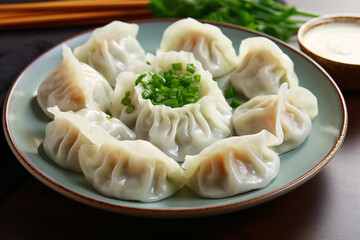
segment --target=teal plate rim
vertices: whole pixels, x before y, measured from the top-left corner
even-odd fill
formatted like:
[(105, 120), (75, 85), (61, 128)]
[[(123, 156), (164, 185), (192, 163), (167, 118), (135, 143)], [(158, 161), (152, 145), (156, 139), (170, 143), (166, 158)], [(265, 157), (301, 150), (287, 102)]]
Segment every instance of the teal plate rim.
[[(295, 164), (286, 160), (298, 157), (313, 144), (328, 137), (332, 139), (323, 146), (323, 152), (318, 154), (308, 163), (299, 163), (301, 174), (291, 176), (279, 183), (270, 183), (271, 187), (250, 192), (223, 199), (205, 199), (198, 197), (187, 188), (167, 199), (160, 201), (160, 205), (156, 203), (144, 203), (120, 200), (108, 198), (97, 193), (90, 187), (85, 184), (74, 187), (70, 184), (54, 177), (54, 173), (62, 174), (61, 170), (78, 181), (78, 177), (73, 173), (68, 173), (46, 160), (39, 152), (39, 139), (30, 139), (38, 142), (35, 152), (29, 153), (27, 148), (32, 148), (23, 137), (33, 132), (16, 130), (28, 125), (23, 120), (15, 116), (29, 116), (29, 122), (33, 121), (35, 130), (43, 135), (45, 121), (43, 116), (31, 116), (31, 111), (36, 112), (36, 107), (33, 102), (34, 94), (38, 86), (30, 83), (29, 71), (39, 68), (39, 64), (46, 61), (55, 56), (56, 60), (50, 59), (54, 63), (52, 67), (43, 67), (49, 72), (61, 59), (61, 44), (66, 43), (73, 47), (86, 40), (94, 29), (76, 35), (59, 43), (36, 58), (21, 72), (12, 85), (5, 100), (3, 112), (3, 129), (9, 145), (14, 154), (19, 161), (33, 176), (52, 189), (72, 199), (87, 205), (109, 211), (139, 217), (172, 218), (203, 217), (227, 213), (244, 209), (258, 205), (278, 197), (294, 189), (309, 180), (322, 170), (330, 161), (339, 149), (343, 142), (347, 131), (348, 115), (345, 101), (340, 90), (332, 78), (324, 69), (308, 56), (284, 42), (270, 36), (234, 25), (200, 20), (199, 21), (216, 25), (225, 33), (231, 33), (231, 40), (237, 39), (237, 43), (243, 39), (249, 37), (263, 36), (272, 40), (286, 53), (294, 60), (296, 72), (297, 61), (304, 65), (306, 71), (315, 75), (324, 87), (319, 87), (317, 82), (307, 81), (303, 82), (299, 76), (301, 87), (302, 83), (318, 97), (319, 103), (326, 101), (332, 101), (329, 108), (324, 104), (325, 111), (319, 107), (319, 115), (315, 120), (313, 129), (316, 133), (311, 132), (305, 144), (295, 151), (279, 156), (288, 168)], [(179, 19), (148, 19), (146, 20), (130, 21), (140, 26), (138, 39), (146, 51), (154, 51), (154, 46), (149, 49), (148, 41), (145, 37), (152, 37), (157, 31), (162, 32), (165, 27)], [(189, 202), (185, 207), (177, 206), (177, 195)], [(327, 110), (332, 111), (337, 111), (332, 120), (328, 120)], [(19, 103), (22, 99), (27, 101), (24, 107), (19, 107)], [(155, 36), (155, 40), (150, 38), (150, 41), (159, 43), (160, 36)], [(43, 161), (48, 169), (37, 165)], [(24, 84), (30, 85), (30, 90), (24, 89)], [(300, 74), (305, 73), (304, 68), (299, 68)], [(79, 176), (80, 182), (85, 181), (83, 176)], [(19, 113), (14, 114), (16, 106)], [(82, 190), (83, 185), (88, 189)], [(39, 84), (43, 78), (37, 80)], [(147, 32), (142, 36), (142, 31)]]

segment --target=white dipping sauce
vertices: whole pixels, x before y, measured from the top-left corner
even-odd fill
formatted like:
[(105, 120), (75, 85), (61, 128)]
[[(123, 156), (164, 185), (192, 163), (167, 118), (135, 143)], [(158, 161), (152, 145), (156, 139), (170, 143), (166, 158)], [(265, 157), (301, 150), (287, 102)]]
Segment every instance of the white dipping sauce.
[(321, 25), (310, 30), (305, 34), (304, 40), (304, 44), (308, 49), (321, 56), (333, 60), (353, 64), (360, 64), (360, 24), (354, 23), (330, 23)]

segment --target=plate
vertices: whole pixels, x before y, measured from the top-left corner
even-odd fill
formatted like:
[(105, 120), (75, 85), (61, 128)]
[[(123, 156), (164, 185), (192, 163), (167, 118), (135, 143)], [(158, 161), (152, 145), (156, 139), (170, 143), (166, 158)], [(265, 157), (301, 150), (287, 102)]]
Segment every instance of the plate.
[[(247, 208), (266, 202), (292, 190), (313, 177), (330, 161), (341, 145), (345, 136), (347, 125), (347, 112), (345, 102), (341, 93), (337, 86), (331, 78), (321, 67), (308, 57), (283, 42), (270, 37), (293, 61), (300, 85), (312, 91), (318, 99), (319, 114), (313, 121), (313, 128), (307, 139), (296, 149), (287, 153), (280, 155), (281, 165), (279, 174), (267, 187), (231, 197), (220, 199), (207, 199), (199, 197), (186, 187), (167, 199), (152, 203), (144, 203), (133, 201), (124, 201), (104, 196), (95, 191), (82, 175), (64, 169), (58, 166), (43, 153), (41, 144), (44, 137), (45, 127), (49, 120), (42, 112), (36, 101), (36, 92), (38, 87), (47, 74), (59, 65), (62, 59), (62, 44), (57, 45), (33, 61), (18, 77), (10, 89), (5, 103), (3, 118), (5, 135), (12, 150), (22, 165), (34, 176), (49, 187), (70, 198), (85, 204), (110, 211), (129, 215), (147, 217), (165, 217), (172, 218), (205, 216), (222, 214)], [(151, 20), (138, 22), (139, 28), (138, 40), (146, 51), (154, 54), (159, 45), (163, 32), (174, 20)], [(212, 23), (219, 27), (225, 35), (231, 39), (237, 51), (241, 40), (246, 38), (265, 35), (231, 25)], [(73, 48), (84, 43), (91, 36), (91, 31), (76, 36), (65, 41), (67, 45)]]

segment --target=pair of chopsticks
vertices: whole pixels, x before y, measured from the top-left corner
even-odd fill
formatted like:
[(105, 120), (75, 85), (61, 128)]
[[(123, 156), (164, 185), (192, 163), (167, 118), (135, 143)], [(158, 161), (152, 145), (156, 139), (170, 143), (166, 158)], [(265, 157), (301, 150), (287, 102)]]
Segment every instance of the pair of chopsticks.
[(20, 3), (0, 4), (0, 30), (34, 29), (35, 28), (48, 28), (72, 26), (94, 25), (105, 24), (115, 20), (127, 21), (131, 20), (148, 18), (152, 16), (147, 6), (150, 0), (58, 0), (56, 1), (52, 1), (25, 3)]

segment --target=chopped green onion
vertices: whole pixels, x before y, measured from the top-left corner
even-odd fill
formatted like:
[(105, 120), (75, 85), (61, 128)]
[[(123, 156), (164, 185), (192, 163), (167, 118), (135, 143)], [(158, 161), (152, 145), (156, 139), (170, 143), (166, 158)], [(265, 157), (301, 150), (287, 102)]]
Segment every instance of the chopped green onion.
[(153, 78), (149, 81), (153, 84), (154, 87), (158, 87), (162, 86), (165, 82), (166, 80), (160, 75), (155, 73), (152, 77)]
[(137, 79), (135, 82), (135, 85), (138, 85), (143, 79), (144, 78), (148, 75), (145, 73), (143, 74), (141, 74)]
[(113, 118), (113, 116), (107, 115), (106, 114), (106, 118), (109, 120)]
[(148, 88), (144, 89), (144, 90), (142, 94), (142, 96), (144, 99), (148, 99), (151, 98), (154, 94), (153, 90), (149, 88)]
[(224, 93), (226, 99), (227, 98), (235, 97), (235, 91), (234, 87), (231, 87), (225, 90), (225, 95)]
[(196, 70), (196, 66), (195, 68), (194, 64), (190, 63), (191, 64), (187, 64), (187, 66), (186, 71), (187, 71), (192, 74), (194, 74)]
[(194, 81), (191, 75), (182, 75), (184, 76), (180, 76), (179, 79), (183, 86), (188, 85)]
[(164, 101), (163, 104), (170, 107), (174, 108), (178, 106), (178, 102), (176, 98), (171, 98), (169, 99)]
[(232, 108), (236, 108), (242, 104), (238, 99), (234, 98), (231, 102), (230, 105)]
[(135, 109), (135, 106), (133, 104), (129, 104), (126, 109), (127, 114), (128, 113), (132, 113)]
[(125, 95), (121, 101), (121, 103), (125, 106), (127, 106), (127, 108), (125, 109), (127, 113), (130, 113), (134, 111), (135, 110), (135, 106), (132, 104), (131, 103), (130, 95), (131, 95), (130, 91), (127, 91), (125, 94)]
[(179, 71), (182, 70), (182, 64), (180, 63), (173, 63), (172, 65), (172, 69), (176, 71), (179, 70)]
[(194, 86), (190, 86), (186, 89), (188, 89), (188, 92), (192, 93), (196, 93), (200, 91), (200, 85), (192, 85)]
[(121, 103), (125, 106), (127, 106), (131, 104), (131, 99), (129, 98), (130, 94), (130, 91), (127, 91), (125, 94), (124, 98), (121, 100)]
[(148, 65), (150, 65), (152, 64), (148, 61), (146, 61), (147, 66)]
[[(140, 75), (136, 81), (136, 85), (141, 83), (143, 87), (142, 98), (151, 100), (152, 104), (157, 105), (165, 105), (174, 108), (183, 106), (187, 104), (192, 104), (198, 101), (199, 97), (198, 94), (200, 91), (200, 84), (201, 76), (198, 74), (193, 75), (196, 69), (194, 64), (187, 64), (187, 73), (183, 74), (176, 74), (176, 71), (182, 70), (182, 66), (180, 62), (172, 64), (172, 69), (166, 72), (153, 73), (149, 72)], [(147, 81), (143, 80), (148, 74), (149, 77)], [(125, 99), (125, 103), (127, 103)]]
[(229, 87), (229, 88), (225, 90), (224, 95), (227, 101), (231, 107), (235, 109), (236, 108), (242, 104), (242, 102), (237, 99), (236, 96), (236, 92), (234, 87), (233, 86)]
[(198, 74), (194, 75), (193, 76), (194, 82), (200, 82), (201, 76)]

